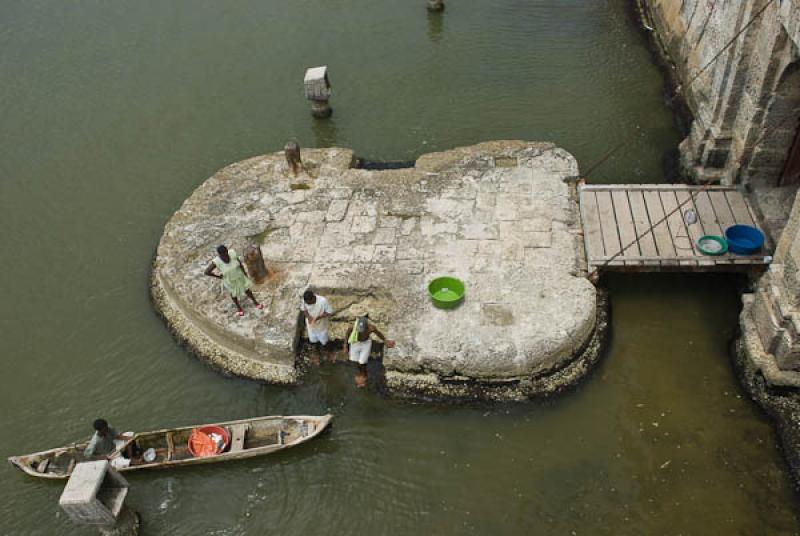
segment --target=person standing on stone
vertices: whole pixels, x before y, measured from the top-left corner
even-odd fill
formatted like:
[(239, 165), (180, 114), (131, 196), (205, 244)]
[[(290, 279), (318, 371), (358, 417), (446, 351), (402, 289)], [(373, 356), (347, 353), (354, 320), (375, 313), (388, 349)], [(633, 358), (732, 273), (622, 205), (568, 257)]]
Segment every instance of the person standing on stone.
[(335, 361), (335, 356), (328, 350), (329, 338), (329, 319), (333, 314), (333, 309), (326, 298), (315, 294), (312, 290), (308, 289), (303, 293), (303, 300), (300, 308), (305, 318), (309, 341), (312, 345), (312, 364), (319, 365), (321, 350), (325, 351), (330, 361)]
[(395, 345), (395, 341), (387, 339), (373, 324), (369, 323), (367, 315), (357, 317), (352, 331), (349, 336), (345, 341), (344, 348), (345, 355), (349, 355), (349, 360), (358, 363), (358, 368), (355, 379), (357, 387), (362, 388), (367, 385), (367, 364), (372, 348), (372, 341), (371, 336), (374, 332), (385, 344), (386, 348), (393, 348)]
[[(232, 299), (237, 308), (237, 315), (241, 317), (245, 314), (243, 309), (240, 304), (239, 299), (245, 296), (249, 297), (260, 311), (264, 306), (258, 302), (250, 289), (252, 284), (246, 273), (239, 257), (234, 249), (229, 250), (223, 245), (219, 245), (217, 249), (218, 256), (214, 258), (205, 271), (205, 275), (223, 280), (223, 285), (230, 293)], [(214, 269), (218, 269), (221, 275), (214, 274)]]

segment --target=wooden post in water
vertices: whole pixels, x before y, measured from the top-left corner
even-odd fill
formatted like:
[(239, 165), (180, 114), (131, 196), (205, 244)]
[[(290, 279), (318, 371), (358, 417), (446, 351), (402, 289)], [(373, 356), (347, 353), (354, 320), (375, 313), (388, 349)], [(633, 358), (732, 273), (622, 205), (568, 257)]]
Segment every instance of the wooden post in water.
[(287, 163), (292, 171), (293, 175), (297, 176), (298, 172), (303, 169), (300, 151), (300, 147), (298, 143), (290, 140), (285, 146), (284, 150)]
[(444, 0), (428, 0), (427, 5), (427, 10), (434, 12), (438, 12), (443, 11), (445, 6), (444, 4)]
[(257, 284), (261, 284), (268, 277), (268, 272), (260, 246), (256, 245), (250, 245), (244, 251), (244, 259), (248, 274)]
[(310, 101), (311, 105), (312, 115), (316, 118), (327, 118), (332, 114), (332, 110), (328, 102), (331, 92), (330, 82), (327, 73), (327, 66), (320, 66), (307, 69), (305, 74), (304, 81), (305, 96)]
[(59, 505), (72, 521), (78, 524), (96, 527), (102, 536), (137, 536), (139, 532), (140, 520), (138, 515), (124, 504), (130, 484), (112, 467), (107, 459), (80, 463), (76, 465), (59, 500)]

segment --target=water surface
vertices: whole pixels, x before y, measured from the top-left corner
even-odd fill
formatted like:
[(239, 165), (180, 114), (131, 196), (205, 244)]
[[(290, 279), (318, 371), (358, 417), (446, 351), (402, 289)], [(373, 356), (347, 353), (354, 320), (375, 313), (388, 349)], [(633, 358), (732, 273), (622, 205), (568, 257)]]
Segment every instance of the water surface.
[[(423, 1), (391, 2), (340, 0), (208, 2), (204, 1), (73, 2), (0, 0), (0, 247), (6, 260), (0, 281), (2, 350), (0, 457), (57, 446), (88, 435), (91, 420), (103, 414), (118, 428), (141, 430), (266, 414), (334, 412), (333, 432), (304, 447), (268, 458), (220, 466), (132, 476), (129, 503), (143, 514), (147, 534), (766, 534), (795, 533), (794, 495), (768, 423), (742, 395), (730, 369), (728, 351), (738, 308), (734, 281), (717, 277), (649, 276), (611, 278), (613, 313), (611, 348), (599, 369), (579, 390), (545, 403), (481, 406), (411, 404), (356, 390), (347, 367), (325, 368), (290, 390), (222, 377), (177, 346), (151, 308), (147, 295), (149, 266), (164, 223), (196, 186), (221, 166), (252, 155), (277, 150), (294, 137), (304, 146), (347, 145), (366, 158), (404, 160), (426, 152), (498, 138), (553, 140), (576, 155), (584, 170), (627, 135), (632, 140), (591, 178), (598, 182), (662, 182), (661, 159), (680, 140), (663, 99), (663, 82), (638, 31), (628, 21), (623, 0), (451, 0), (443, 17), (428, 16)], [(95, 534), (72, 526), (56, 507), (61, 485), (32, 480), (6, 466), (0, 478), (0, 535)], [(301, 93), (304, 67), (327, 63), (334, 89), (332, 121), (314, 123)]]

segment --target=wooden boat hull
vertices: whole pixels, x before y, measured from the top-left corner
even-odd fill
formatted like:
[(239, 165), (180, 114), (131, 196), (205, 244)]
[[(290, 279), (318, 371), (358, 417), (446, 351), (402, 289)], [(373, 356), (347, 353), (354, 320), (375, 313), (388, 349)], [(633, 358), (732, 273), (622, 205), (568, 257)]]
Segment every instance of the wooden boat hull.
[[(206, 464), (262, 456), (302, 444), (319, 435), (329, 426), (333, 415), (318, 416), (270, 416), (138, 433), (134, 435), (132, 441), (142, 450), (153, 448), (156, 453), (156, 459), (150, 463), (138, 458), (126, 467), (117, 467), (117, 471), (124, 472), (151, 469), (165, 469), (181, 466)], [(48, 479), (65, 479), (69, 477), (75, 464), (84, 461), (83, 452), (88, 442), (82, 443), (21, 456), (9, 457), (9, 462), (30, 476)], [(229, 447), (223, 453), (206, 457), (194, 457), (188, 449), (188, 438), (194, 428), (210, 425), (225, 427), (231, 439)], [(121, 453), (116, 452), (111, 458), (121, 457)]]

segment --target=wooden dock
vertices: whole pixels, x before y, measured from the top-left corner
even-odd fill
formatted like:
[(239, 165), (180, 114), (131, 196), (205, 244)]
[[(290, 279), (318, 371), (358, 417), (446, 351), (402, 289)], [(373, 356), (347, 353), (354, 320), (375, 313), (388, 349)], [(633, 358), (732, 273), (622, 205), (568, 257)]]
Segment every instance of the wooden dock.
[[(743, 194), (733, 187), (717, 186), (663, 185), (650, 184), (590, 185), (579, 185), (579, 198), (586, 254), (589, 272), (597, 269), (613, 271), (746, 271), (764, 267), (769, 264), (768, 244), (755, 256), (741, 256), (728, 253), (718, 256), (704, 255), (697, 247), (697, 240), (704, 235), (724, 236), (725, 229), (734, 224), (745, 224), (761, 228), (753, 211)], [(686, 215), (689, 209), (697, 216), (694, 224)]]

